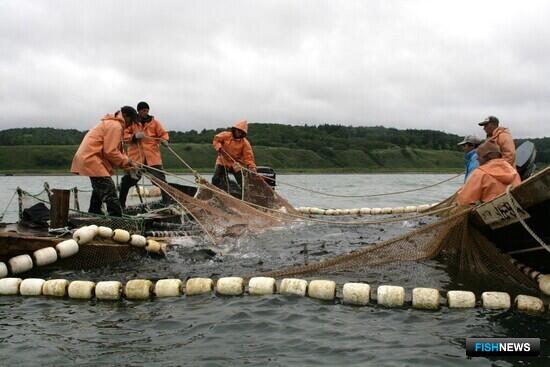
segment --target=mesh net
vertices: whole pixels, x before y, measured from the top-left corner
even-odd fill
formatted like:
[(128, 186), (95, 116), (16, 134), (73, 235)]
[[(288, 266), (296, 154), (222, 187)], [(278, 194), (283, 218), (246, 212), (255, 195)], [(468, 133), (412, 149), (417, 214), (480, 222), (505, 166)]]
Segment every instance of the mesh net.
[(337, 274), (349, 272), (358, 273), (371, 267), (394, 263), (400, 263), (425, 260), (437, 258), (447, 262), (451, 271), (460, 274), (472, 273), (482, 275), (489, 275), (502, 279), (506, 278), (529, 288), (536, 288), (534, 281), (521, 272), (513, 265), (509, 256), (501, 253), (496, 246), (469, 224), (469, 209), (451, 215), (436, 222), (394, 238), (353, 252), (333, 257), (320, 262), (296, 266), (292, 266), (260, 274), (273, 277), (302, 276), (325, 274)]
[(243, 200), (247, 202), (255, 204), (265, 208), (281, 210), (288, 213), (299, 214), (294, 207), (290, 204), (269, 185), (265, 181), (261, 176), (244, 170), (243, 177), (244, 195)]

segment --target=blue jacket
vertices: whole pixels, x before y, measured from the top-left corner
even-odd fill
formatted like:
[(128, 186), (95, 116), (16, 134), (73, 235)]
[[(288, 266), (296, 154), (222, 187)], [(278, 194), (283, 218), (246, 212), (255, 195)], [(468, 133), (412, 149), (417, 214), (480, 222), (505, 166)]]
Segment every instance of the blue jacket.
[(476, 150), (475, 149), (465, 154), (465, 164), (466, 170), (465, 177), (464, 181), (466, 182), (467, 179), (472, 172), (478, 167), (479, 167), (479, 163), (477, 159), (478, 158)]

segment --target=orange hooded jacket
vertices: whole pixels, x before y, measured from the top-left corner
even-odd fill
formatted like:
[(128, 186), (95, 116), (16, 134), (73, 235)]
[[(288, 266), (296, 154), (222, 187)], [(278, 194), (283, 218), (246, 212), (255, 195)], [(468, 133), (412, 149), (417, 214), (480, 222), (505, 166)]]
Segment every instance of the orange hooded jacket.
[(492, 136), (488, 139), (495, 142), (500, 148), (502, 154), (502, 158), (506, 160), (512, 167), (516, 166), (515, 159), (516, 161), (516, 151), (514, 142), (509, 129), (502, 127), (498, 127), (493, 131)]
[(515, 168), (510, 165), (506, 160), (502, 158), (493, 159), (475, 169), (464, 185), (459, 191), (457, 196), (457, 200), (460, 205), (468, 205), (476, 203), (477, 201), (488, 202), (506, 191), (508, 185), (516, 186), (520, 184), (521, 180)]
[[(252, 148), (248, 140), (244, 137), (240, 139), (235, 139), (231, 131), (225, 131), (216, 135), (213, 140), (213, 146), (216, 151), (220, 151), (216, 161), (216, 165), (222, 165), (227, 168), (232, 168), (236, 172), (240, 172), (239, 168), (235, 166), (235, 160), (240, 164), (244, 164), (251, 170), (255, 171), (256, 168), (254, 156)], [(233, 127), (248, 133), (248, 125), (246, 120), (241, 120), (234, 125)], [(227, 152), (233, 159), (227, 156), (224, 152)], [(223, 147), (223, 151), (219, 150)]]
[[(124, 140), (128, 147), (128, 155), (130, 159), (140, 163), (144, 163), (150, 166), (158, 165), (162, 165), (162, 161), (160, 149), (160, 141), (157, 139), (169, 140), (169, 136), (159, 121), (152, 117), (152, 120), (146, 123), (142, 123), (136, 122), (124, 130)], [(136, 141), (131, 141), (134, 134), (141, 131), (144, 133), (144, 138)]]
[(113, 166), (124, 168), (128, 167), (128, 157), (122, 152), (123, 135), (123, 131), (125, 123), (120, 111), (114, 115), (108, 114), (103, 117), (99, 123), (86, 134), (77, 151), (72, 161), (71, 172), (77, 174), (84, 176), (97, 177), (105, 177), (113, 175)]

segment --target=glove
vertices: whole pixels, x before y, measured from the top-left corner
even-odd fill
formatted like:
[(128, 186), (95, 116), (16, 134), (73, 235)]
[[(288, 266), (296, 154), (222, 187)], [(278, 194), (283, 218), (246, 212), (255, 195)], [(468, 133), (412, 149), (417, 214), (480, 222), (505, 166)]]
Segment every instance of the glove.
[(248, 169), (253, 172), (256, 173), (257, 173), (256, 167), (253, 166), (249, 166)]
[(132, 159), (128, 159), (128, 166), (132, 168), (137, 167), (137, 165)]
[(237, 162), (233, 164), (232, 167), (235, 173), (236, 172), (240, 172), (242, 168), (242, 166)]
[(162, 145), (166, 147), (170, 146), (169, 145), (169, 142), (166, 140), (162, 139), (161, 142)]
[(134, 137), (136, 140), (140, 140), (144, 138), (145, 137), (144, 132), (140, 131), (136, 133), (135, 132)]

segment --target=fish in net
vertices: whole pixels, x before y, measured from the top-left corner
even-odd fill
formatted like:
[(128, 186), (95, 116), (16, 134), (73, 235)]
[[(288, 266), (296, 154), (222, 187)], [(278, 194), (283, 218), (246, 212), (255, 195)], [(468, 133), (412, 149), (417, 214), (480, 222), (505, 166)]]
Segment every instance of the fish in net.
[(367, 272), (369, 268), (389, 264), (412, 262), (433, 259), (441, 260), (447, 263), (450, 271), (456, 274), (475, 274), (491, 276), (498, 279), (508, 279), (527, 288), (537, 288), (536, 283), (518, 269), (511, 261), (511, 257), (500, 252), (497, 247), (471, 225), (469, 221), (470, 209), (465, 209), (438, 220), (438, 221), (394, 238), (348, 253), (329, 258), (319, 262), (302, 265), (291, 266), (276, 270), (255, 274), (248, 275), (247, 278), (258, 275), (278, 278), (292, 276), (305, 276)]

